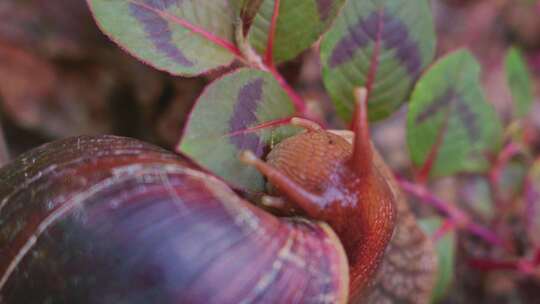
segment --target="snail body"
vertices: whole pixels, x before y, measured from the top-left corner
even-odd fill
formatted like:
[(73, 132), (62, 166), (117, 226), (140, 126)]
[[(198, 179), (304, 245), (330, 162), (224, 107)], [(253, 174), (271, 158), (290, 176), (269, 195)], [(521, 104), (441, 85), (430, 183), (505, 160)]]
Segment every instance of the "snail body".
[[(258, 168), (276, 188), (278, 192), (306, 218), (279, 218), (253, 205), (236, 194), (226, 184), (182, 157), (136, 140), (111, 136), (81, 137), (55, 142), (28, 152), (0, 170), (0, 303), (290, 303), (341, 303), (362, 301), (368, 292), (394, 228), (393, 193), (373, 162), (364, 105), (357, 110), (356, 135), (352, 145), (324, 130), (313, 129), (284, 141), (268, 156), (268, 164), (249, 155), (243, 161)], [(286, 171), (282, 165), (289, 165), (288, 156), (295, 160), (298, 142), (310, 145), (319, 144), (318, 153), (335, 153), (318, 165), (318, 178), (304, 178), (311, 171)]]
[(350, 301), (354, 303), (362, 300), (366, 295), (380, 264), (395, 227), (395, 197), (388, 183), (387, 178), (375, 164), (372, 144), (370, 139), (367, 116), (367, 93), (364, 88), (355, 91), (357, 102), (353, 124), (354, 138), (351, 144), (342, 136), (311, 126), (306, 126), (307, 132), (286, 139), (271, 150), (267, 158), (268, 165), (259, 161), (254, 163), (283, 196), (293, 203), (288, 205), (300, 206), (300, 212), (307, 214), (311, 218), (323, 221), (329, 224), (343, 243), (349, 261), (350, 289)]
[[(309, 215), (329, 224), (337, 234), (342, 242), (347, 253), (350, 267), (350, 281), (351, 294), (360, 294), (365, 290), (378, 267), (393, 231), (395, 222), (394, 199), (390, 189), (378, 169), (374, 167), (364, 167), (360, 173), (348, 163), (353, 153), (352, 146), (339, 136), (326, 131), (308, 132), (284, 141), (269, 154), (268, 163), (290, 175), (294, 181), (311, 192), (320, 196), (324, 207), (315, 214)], [(297, 149), (304, 151), (312, 156), (301, 159), (290, 159), (291, 151)], [(315, 144), (311, 147), (297, 147), (304, 146), (307, 142)], [(316, 160), (318, 156), (324, 160)]]

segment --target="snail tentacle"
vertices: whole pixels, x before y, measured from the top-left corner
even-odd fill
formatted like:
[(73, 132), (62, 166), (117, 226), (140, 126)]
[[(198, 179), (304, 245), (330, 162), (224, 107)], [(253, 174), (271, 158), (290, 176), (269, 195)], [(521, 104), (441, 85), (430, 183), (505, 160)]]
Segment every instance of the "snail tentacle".
[(356, 105), (353, 117), (353, 125), (352, 129), (355, 135), (354, 136), (353, 147), (352, 166), (357, 173), (367, 174), (371, 174), (373, 159), (369, 129), (368, 115), (367, 113), (368, 91), (364, 88), (358, 88), (354, 90)]
[(240, 159), (247, 164), (255, 167), (280, 191), (286, 194), (290, 200), (294, 201), (297, 205), (310, 215), (315, 218), (320, 212), (324, 206), (323, 204), (324, 200), (321, 196), (311, 193), (298, 184), (286, 175), (270, 165), (259, 159), (250, 151), (244, 151), (241, 155)]

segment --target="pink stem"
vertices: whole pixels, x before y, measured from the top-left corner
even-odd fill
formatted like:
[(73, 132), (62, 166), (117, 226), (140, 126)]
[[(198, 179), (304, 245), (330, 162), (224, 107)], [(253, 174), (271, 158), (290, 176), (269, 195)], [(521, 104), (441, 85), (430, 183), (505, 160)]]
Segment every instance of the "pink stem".
[(429, 204), (447, 216), (456, 223), (458, 227), (468, 230), (472, 234), (480, 238), (493, 245), (501, 247), (505, 247), (504, 242), (495, 234), (487, 228), (484, 227), (473, 222), (466, 213), (459, 209), (454, 205), (444, 201), (436, 196), (428, 190), (425, 186), (412, 183), (398, 178), (398, 182), (402, 189), (406, 192), (421, 199), (425, 203)]
[(525, 258), (522, 258), (514, 260), (502, 260), (480, 259), (474, 259), (469, 262), (470, 265), (475, 268), (484, 271), (498, 271), (502, 270), (511, 271), (516, 271), (524, 275), (528, 276), (532, 276), (536, 275), (537, 264), (534, 263), (536, 261)]
[(433, 234), (432, 238), (434, 241), (438, 241), (439, 240), (443, 237), (449, 232), (455, 229), (456, 228), (456, 224), (455, 222), (448, 219), (446, 219), (438, 230)]
[(275, 0), (274, 5), (274, 9), (272, 17), (269, 31), (268, 35), (268, 39), (265, 57), (265, 64), (271, 67), (274, 65), (273, 60), (273, 54), (274, 46), (275, 34), (277, 26), (277, 21), (279, 14), (280, 4), (280, 0)]
[(450, 115), (448, 110), (444, 119), (443, 125), (439, 131), (437, 135), (436, 142), (429, 152), (428, 156), (418, 174), (416, 177), (417, 182), (421, 184), (425, 184), (428, 180), (434, 165), (436, 161), (446, 133), (448, 127)]
[(263, 129), (272, 128), (278, 127), (291, 124), (291, 120), (295, 117), (293, 116), (294, 117), (290, 117), (279, 119), (269, 121), (253, 127), (241, 130), (238, 130), (224, 135), (227, 136), (234, 136), (243, 134), (252, 133)]
[(469, 219), (470, 220), (466, 223), (464, 228), (471, 232), (473, 234), (479, 237), (480, 237), (489, 243), (496, 245), (500, 247), (507, 247), (504, 242), (500, 237), (493, 233), (490, 229), (480, 225), (473, 222)]
[(517, 265), (516, 261), (500, 261), (488, 259), (474, 259), (469, 262), (470, 265), (475, 268), (483, 271), (506, 270), (517, 270)]

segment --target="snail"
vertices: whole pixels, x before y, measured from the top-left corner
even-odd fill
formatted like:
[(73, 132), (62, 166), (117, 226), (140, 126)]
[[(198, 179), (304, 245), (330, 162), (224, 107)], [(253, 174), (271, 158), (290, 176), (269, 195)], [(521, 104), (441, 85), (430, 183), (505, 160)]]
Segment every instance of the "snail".
[(277, 217), (245, 200), (220, 180), (183, 157), (137, 140), (112, 136), (78, 137), (45, 145), (24, 154), (0, 170), (0, 303), (336, 303), (364, 303), (376, 282), (377, 272), (393, 233), (396, 220), (395, 194), (388, 181), (388, 174), (373, 162), (374, 156), (369, 135), (366, 110), (366, 90), (357, 90), (358, 101), (353, 122), (354, 139), (353, 143), (308, 121), (298, 119), (293, 122), (307, 130), (280, 143), (268, 154), (266, 162), (245, 151), (240, 158), (248, 165), (254, 166), (267, 178), (281, 198), (266, 197), (266, 202), (277, 202), (274, 207), (294, 210), (295, 217)]

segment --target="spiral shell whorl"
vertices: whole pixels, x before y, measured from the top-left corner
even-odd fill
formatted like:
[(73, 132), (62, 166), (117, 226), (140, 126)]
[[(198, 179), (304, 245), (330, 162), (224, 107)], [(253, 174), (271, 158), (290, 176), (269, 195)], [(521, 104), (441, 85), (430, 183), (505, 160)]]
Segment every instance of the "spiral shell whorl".
[(222, 182), (197, 168), (180, 157), (153, 146), (135, 140), (110, 136), (73, 138), (43, 146), (23, 155), (0, 171), (0, 303), (40, 303), (46, 301), (54, 303), (211, 303), (289, 302), (316, 303), (342, 302), (346, 300), (348, 283), (347, 262), (341, 245), (333, 233), (325, 225), (298, 220), (279, 219), (251, 205), (239, 197)]

